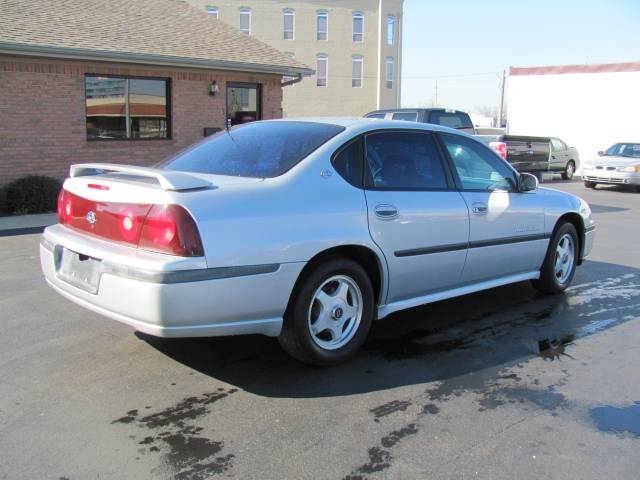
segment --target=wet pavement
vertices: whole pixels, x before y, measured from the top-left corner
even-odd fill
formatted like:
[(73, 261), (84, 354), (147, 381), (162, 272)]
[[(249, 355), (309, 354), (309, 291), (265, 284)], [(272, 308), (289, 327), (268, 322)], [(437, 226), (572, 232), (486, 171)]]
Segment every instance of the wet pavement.
[(401, 312), (375, 324), (364, 351), (345, 366), (312, 369), (290, 359), (273, 339), (260, 336), (185, 340), (163, 340), (143, 335), (77, 307), (52, 292), (41, 279), (37, 259), (37, 234), (0, 238), (0, 316), (5, 333), (0, 340), (0, 479), (244, 478), (428, 479), (599, 478), (637, 479), (640, 463), (640, 195), (616, 188), (586, 191), (580, 183), (551, 182), (546, 185), (583, 195), (591, 204), (599, 227), (593, 255), (577, 272), (573, 285), (565, 295), (541, 296), (525, 282)]

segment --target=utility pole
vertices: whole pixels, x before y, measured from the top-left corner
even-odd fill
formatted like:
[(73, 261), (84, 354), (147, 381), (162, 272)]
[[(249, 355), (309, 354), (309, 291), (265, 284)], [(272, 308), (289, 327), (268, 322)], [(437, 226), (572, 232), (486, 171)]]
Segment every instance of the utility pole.
[(497, 123), (496, 127), (501, 128), (502, 126), (502, 121), (504, 109), (504, 96), (505, 92), (506, 72), (504, 69), (502, 72), (499, 90), (500, 90), (499, 97), (498, 114)]

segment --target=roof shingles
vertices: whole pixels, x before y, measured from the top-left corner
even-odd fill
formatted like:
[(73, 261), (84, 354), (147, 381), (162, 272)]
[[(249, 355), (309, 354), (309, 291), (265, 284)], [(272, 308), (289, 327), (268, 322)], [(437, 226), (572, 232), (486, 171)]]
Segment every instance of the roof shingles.
[(54, 1), (30, 0), (0, 0), (0, 51), (12, 48), (33, 50), (42, 47), (50, 47), (61, 50), (86, 51), (88, 55), (95, 53), (120, 55), (127, 54), (147, 57), (150, 59), (171, 58), (204, 66), (208, 64), (226, 64), (250, 71), (271, 71), (284, 74), (299, 73), (310, 74), (309, 68), (266, 44), (244, 34), (233, 27), (215, 19), (181, 0), (58, 0)]

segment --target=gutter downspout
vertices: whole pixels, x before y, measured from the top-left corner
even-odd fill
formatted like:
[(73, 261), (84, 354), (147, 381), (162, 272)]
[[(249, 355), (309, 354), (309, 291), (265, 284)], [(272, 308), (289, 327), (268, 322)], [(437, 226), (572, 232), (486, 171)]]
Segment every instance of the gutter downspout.
[(294, 79), (286, 81), (287, 82), (281, 82), (281, 86), (284, 87), (290, 86), (301, 82), (303, 78), (303, 76), (302, 74), (298, 74)]

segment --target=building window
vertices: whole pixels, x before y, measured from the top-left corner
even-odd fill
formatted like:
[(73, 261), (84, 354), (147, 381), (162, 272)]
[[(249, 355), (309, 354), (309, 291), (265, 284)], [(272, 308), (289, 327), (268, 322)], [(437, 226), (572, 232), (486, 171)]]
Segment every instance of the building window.
[(386, 88), (391, 89), (393, 88), (394, 72), (394, 58), (392, 57), (387, 57), (386, 62)]
[(321, 12), (317, 12), (317, 40), (322, 41), (328, 41), (328, 12), (324, 11), (319, 11)]
[(363, 42), (364, 36), (364, 15), (358, 12), (353, 14), (352, 21), (353, 19), (353, 42), (359, 42), (357, 43)]
[(294, 40), (295, 20), (295, 14), (293, 10), (288, 9), (284, 11), (284, 17), (283, 38), (286, 40)]
[(209, 5), (206, 8), (207, 13), (216, 19), (219, 19), (219, 12), (218, 7)]
[(262, 119), (261, 105), (262, 103), (261, 84), (241, 83), (227, 83), (226, 88), (227, 112), (227, 117), (230, 121), (231, 125), (236, 125), (250, 122)]
[(354, 55), (352, 58), (352, 87), (357, 88), (362, 88), (363, 70), (363, 57), (360, 55)]
[(170, 79), (160, 79), (87, 75), (85, 79), (85, 95), (87, 136), (88, 140), (115, 139), (165, 139), (170, 138), (170, 111), (168, 107), (170, 95)]
[(327, 87), (328, 83), (328, 56), (324, 54), (319, 54), (316, 59), (316, 79), (317, 77), (316, 85), (319, 87)]
[[(282, 78), (282, 83), (287, 83), (294, 80), (298, 79), (300, 77), (295, 76), (291, 76), (285, 75)], [(292, 52), (283, 52), (285, 56), (289, 57), (287, 58), (295, 59), (295, 54)], [(293, 86), (295, 85), (290, 85)]]
[(251, 10), (248, 8), (240, 8), (240, 31), (247, 35), (251, 35)]
[(388, 15), (387, 20), (387, 44), (390, 45), (394, 45), (395, 41), (395, 34), (396, 20), (394, 15)]

